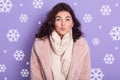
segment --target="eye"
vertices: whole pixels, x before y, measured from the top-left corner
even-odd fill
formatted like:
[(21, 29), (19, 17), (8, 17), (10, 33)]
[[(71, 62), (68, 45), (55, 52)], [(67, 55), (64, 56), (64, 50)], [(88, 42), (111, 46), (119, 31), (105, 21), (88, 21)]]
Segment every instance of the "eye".
[(60, 21), (61, 19), (60, 18), (56, 18), (56, 21)]
[(66, 21), (70, 21), (72, 19), (67, 18)]

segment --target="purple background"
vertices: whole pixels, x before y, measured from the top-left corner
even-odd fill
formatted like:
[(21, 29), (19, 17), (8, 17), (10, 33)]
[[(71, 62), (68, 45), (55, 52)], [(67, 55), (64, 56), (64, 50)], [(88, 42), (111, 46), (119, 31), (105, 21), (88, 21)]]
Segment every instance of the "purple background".
[[(57, 3), (60, 2), (64, 2), (68, 3), (72, 7), (75, 12), (76, 16), (80, 21), (82, 25), (82, 30), (85, 34), (85, 38), (87, 39), (90, 49), (92, 69), (91, 67), (91, 80), (120, 80), (120, 52), (120, 38), (119, 40), (120, 34), (120, 1), (118, 0), (91, 0), (93, 1), (87, 0), (41, 0), (37, 1), (40, 3), (43, 2), (43, 5), (41, 5), (41, 8), (35, 8), (32, 3), (36, 0), (28, 0), (30, 1), (24, 0), (2, 0), (4, 1), (0, 1), (0, 80), (30, 80), (30, 72), (29, 74), (30, 69), (29, 60), (30, 60), (31, 48), (34, 41), (35, 34), (40, 26), (41, 24), (38, 22), (43, 22), (47, 12)], [(17, 30), (20, 36), (17, 41), (8, 41), (10, 40), (6, 36), (11, 29)], [(26, 55), (21, 59), (23, 60), (17, 60), (14, 56), (16, 50), (22, 50), (24, 55)], [(10, 3), (10, 1), (13, 6), (9, 8), (9, 12), (5, 11), (5, 8), (2, 12), (2, 10), (1, 4), (8, 4), (8, 8)], [(100, 12), (100, 9), (105, 5), (110, 6), (106, 9), (108, 10), (107, 14), (103, 15), (104, 12)], [(26, 14), (28, 18), (25, 22), (21, 22), (20, 18), (21, 14)], [(84, 18), (86, 14), (90, 14), (92, 18), (87, 21), (89, 22), (85, 22)], [(21, 74), (22, 69), (26, 69), (28, 74), (26, 74), (25, 73), (26, 77)], [(116, 36), (114, 41), (110, 34), (112, 30)], [(108, 55), (107, 59), (108, 65), (104, 60), (104, 58)], [(98, 39), (99, 42), (93, 42), (94, 40)], [(3, 69), (3, 65), (5, 65), (5, 69)], [(111, 55), (113, 56), (109, 56), (109, 54)], [(113, 29), (118, 28), (115, 30)], [(110, 12), (108, 11), (111, 10)]]

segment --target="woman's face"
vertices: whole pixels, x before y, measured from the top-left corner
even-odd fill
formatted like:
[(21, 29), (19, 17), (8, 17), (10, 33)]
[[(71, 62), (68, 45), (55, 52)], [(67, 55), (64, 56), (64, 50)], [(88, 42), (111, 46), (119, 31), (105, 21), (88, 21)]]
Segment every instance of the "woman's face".
[(72, 18), (71, 14), (69, 12), (65, 11), (61, 11), (56, 14), (55, 23), (55, 28), (56, 32), (61, 36), (59, 37), (62, 37), (69, 32), (72, 28), (74, 24)]

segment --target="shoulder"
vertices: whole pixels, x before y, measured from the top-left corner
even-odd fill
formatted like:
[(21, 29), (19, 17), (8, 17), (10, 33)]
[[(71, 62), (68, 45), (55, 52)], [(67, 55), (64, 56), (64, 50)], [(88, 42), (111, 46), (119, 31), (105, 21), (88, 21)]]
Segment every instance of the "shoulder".
[(47, 38), (43, 40), (39, 38), (36, 38), (34, 41), (34, 46), (41, 46), (46, 44), (50, 42), (49, 41), (48, 38)]
[(75, 45), (77, 46), (81, 46), (83, 48), (89, 49), (88, 43), (86, 39), (84, 37), (80, 37), (77, 41), (76, 39)]
[(35, 43), (39, 43), (42, 44), (48, 41), (48, 38), (43, 39), (37, 38), (35, 39)]
[(89, 44), (88, 43), (87, 41), (84, 37), (80, 37), (78, 40), (77, 39), (75, 43), (77, 43), (80, 44), (78, 43), (85, 45)]

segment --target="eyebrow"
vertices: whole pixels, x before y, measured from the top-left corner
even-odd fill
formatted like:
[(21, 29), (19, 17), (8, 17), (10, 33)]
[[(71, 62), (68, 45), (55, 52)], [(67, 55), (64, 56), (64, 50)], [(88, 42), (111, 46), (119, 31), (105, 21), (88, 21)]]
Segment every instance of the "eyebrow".
[[(66, 16), (65, 18), (72, 18), (70, 16)], [(56, 16), (56, 18), (62, 18), (60, 16)]]

